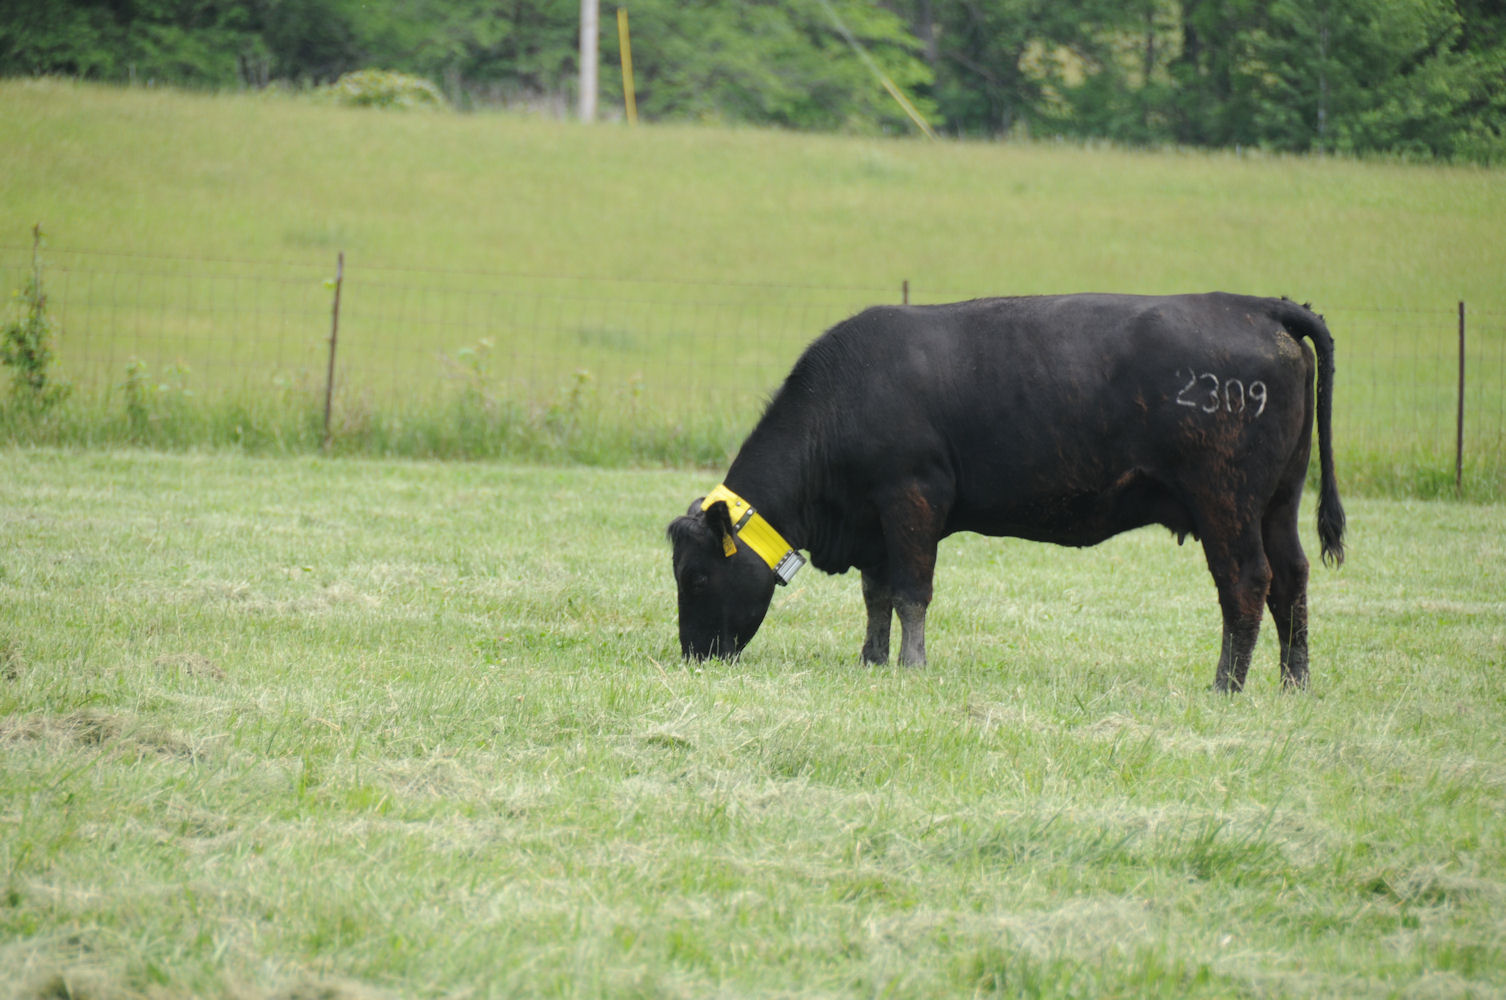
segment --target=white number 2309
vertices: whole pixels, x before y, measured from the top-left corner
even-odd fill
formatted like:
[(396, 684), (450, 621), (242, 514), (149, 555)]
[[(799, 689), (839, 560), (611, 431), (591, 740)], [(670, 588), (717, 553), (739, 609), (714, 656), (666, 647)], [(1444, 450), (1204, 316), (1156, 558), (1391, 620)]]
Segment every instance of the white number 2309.
[(1266, 384), (1258, 380), (1247, 383), (1237, 377), (1221, 378), (1213, 373), (1196, 371), (1192, 369), (1178, 369), (1177, 376), (1188, 375), (1188, 380), (1174, 399), (1178, 405), (1197, 409), (1210, 414), (1221, 410), (1233, 414), (1249, 413), (1254, 418), (1261, 417), (1268, 401)]

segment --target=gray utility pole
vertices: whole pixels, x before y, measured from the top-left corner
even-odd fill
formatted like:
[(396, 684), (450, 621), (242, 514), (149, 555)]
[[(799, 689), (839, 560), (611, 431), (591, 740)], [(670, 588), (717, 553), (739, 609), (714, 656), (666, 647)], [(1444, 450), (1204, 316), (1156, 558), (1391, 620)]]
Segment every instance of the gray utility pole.
[(579, 63), (579, 118), (585, 122), (593, 122), (596, 116), (599, 27), (599, 0), (581, 0), (580, 10)]

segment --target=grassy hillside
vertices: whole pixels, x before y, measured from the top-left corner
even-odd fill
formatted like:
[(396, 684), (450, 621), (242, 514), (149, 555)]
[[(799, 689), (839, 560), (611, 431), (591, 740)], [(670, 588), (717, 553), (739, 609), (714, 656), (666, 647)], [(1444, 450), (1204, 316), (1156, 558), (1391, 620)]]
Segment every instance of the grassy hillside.
[[(1096, 290), (1159, 292), (1219, 289), (1296, 297), (1326, 313), (1340, 342), (1340, 454), (1376, 489), (1428, 490), (1451, 475), (1455, 302), (1467, 299), (1475, 322), (1471, 457), (1475, 482), (1499, 482), (1506, 429), (1506, 175), (1484, 169), (1188, 152), (1149, 153), (1063, 145), (872, 140), (709, 128), (594, 126), (504, 115), (404, 114), (334, 108), (278, 95), (212, 96), (10, 80), (0, 84), (0, 277), (13, 289), (25, 282), (30, 225), (45, 223), (55, 306), (66, 313), (59, 356), (94, 407), (71, 421), (10, 431), (25, 440), (203, 441), (302, 448), (315, 438), (335, 253), (347, 253), (340, 436), (345, 448), (425, 454), (536, 454), (718, 463), (803, 344), (827, 325), (868, 302), (897, 300), (906, 280), (916, 302), (995, 294)], [(172, 410), (173, 392), (154, 394), (131, 430), (123, 388), (133, 358), (147, 371), (141, 383), (197, 393), (195, 406)], [(452, 413), (458, 384), (481, 403)]]
[(664, 523), (710, 481), (706, 473), (0, 449), (0, 969), (0, 998), (580, 997), (1487, 997), (1505, 992), (1506, 706), (1506, 507), (1355, 499), (1347, 565), (1312, 574), (1313, 690), (1282, 694), (1269, 622), (1244, 696), (1210, 695), (1220, 620), (1200, 551), (1149, 529), (1086, 551), (963, 536), (943, 544), (924, 671), (862, 667), (859, 581), (808, 571), (780, 595), (742, 661), (692, 669), (679, 663)]
[(1144, 153), (1063, 145), (864, 140), (712, 128), (591, 126), (501, 115), (401, 114), (322, 107), (298, 99), (105, 89), (63, 83), (6, 81), (1, 87), (0, 145), (8, 164), (0, 183), (0, 234), (15, 244), (41, 219), (61, 247), (193, 256), (325, 261), (336, 248), (369, 264), (644, 279), (896, 288), (906, 277), (925, 295), (1005, 294), (1089, 290), (1164, 292), (1219, 288), (1306, 298), (1340, 307), (1407, 306), (1466, 298), (1484, 309), (1506, 309), (1499, 233), (1506, 224), (1506, 190), (1499, 171), (1201, 153)]

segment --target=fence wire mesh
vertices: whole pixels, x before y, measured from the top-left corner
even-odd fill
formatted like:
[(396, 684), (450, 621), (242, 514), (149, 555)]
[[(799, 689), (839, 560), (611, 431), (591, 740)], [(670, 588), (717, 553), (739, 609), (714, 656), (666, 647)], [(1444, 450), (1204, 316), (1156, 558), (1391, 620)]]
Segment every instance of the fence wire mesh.
[[(468, 391), (524, 408), (547, 407), (572, 394), (589, 393), (606, 419), (692, 420), (713, 413), (729, 428), (747, 428), (802, 348), (824, 328), (870, 304), (900, 301), (900, 288), (732, 284), (361, 266), (347, 259), (343, 272), (333, 396), (336, 415), (418, 405)], [(44, 248), (42, 264), (59, 368), (80, 392), (109, 402), (132, 377), (196, 397), (323, 398), (333, 316), (335, 264), (181, 258)], [(1316, 301), (1337, 342), (1336, 436), (1340, 456), (1453, 478), (1457, 430), (1460, 345), (1458, 302), (1419, 303), (1402, 309)], [(1498, 477), (1506, 467), (1506, 316), (1466, 306), (1464, 448), (1466, 470)], [(33, 272), (32, 246), (0, 246), (0, 282), (16, 296)], [(940, 302), (979, 293), (916, 290), (913, 300)]]

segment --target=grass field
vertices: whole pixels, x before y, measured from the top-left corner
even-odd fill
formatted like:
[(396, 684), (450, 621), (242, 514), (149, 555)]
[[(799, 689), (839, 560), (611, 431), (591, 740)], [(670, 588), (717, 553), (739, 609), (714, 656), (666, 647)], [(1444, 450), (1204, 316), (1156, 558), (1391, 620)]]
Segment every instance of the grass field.
[(318, 446), (336, 253), (347, 254), (335, 423), (337, 448), (354, 453), (720, 465), (807, 340), (864, 304), (898, 300), (905, 280), (915, 301), (1076, 290), (1164, 292), (1222, 289), (1309, 300), (1328, 317), (1339, 342), (1338, 436), (1341, 472), (1356, 491), (1432, 496), (1452, 486), (1456, 302), (1467, 301), (1472, 318), (1467, 477), (1472, 497), (1501, 500), (1506, 467), (1506, 176), (1499, 170), (1226, 153), (1138, 152), (1076, 145), (879, 140), (681, 126), (601, 127), (509, 115), (395, 114), (324, 107), (291, 96), (211, 96), (30, 81), (0, 81), (0, 281), (19, 289), (29, 270), (31, 225), (43, 222), (61, 368), (78, 389), (69, 409), (42, 423), (0, 418), (0, 439), (27, 442), (226, 446), (255, 451), (307, 452)]
[(1312, 576), (1314, 687), (1282, 695), (1268, 633), (1242, 697), (1210, 694), (1219, 616), (1199, 550), (1148, 529), (1084, 552), (965, 536), (944, 544), (924, 671), (858, 666), (862, 617), (856, 579), (801, 575), (740, 663), (692, 669), (678, 661), (664, 524), (712, 480), (690, 472), (5, 448), (0, 454), (0, 979), (0, 997), (937, 997), (1491, 997), (1506, 987), (1506, 506), (1350, 498), (1350, 561)]
[(332, 263), (336, 250), (367, 266), (523, 273), (583, 278), (854, 287), (897, 293), (902, 278), (926, 296), (1097, 290), (1163, 292), (1228, 286), (1259, 294), (1292, 294), (1354, 308), (1472, 300), (1486, 311), (1506, 308), (1498, 233), (1506, 208), (1498, 170), (1213, 153), (1148, 153), (1069, 145), (877, 140), (682, 126), (612, 127), (499, 115), (400, 115), (334, 108), (282, 97), (211, 96), (5, 80), (0, 90), (8, 110), (0, 132), (9, 167), (0, 181), (0, 233), (21, 244), (38, 219), (49, 227), (56, 246), (187, 258)]

